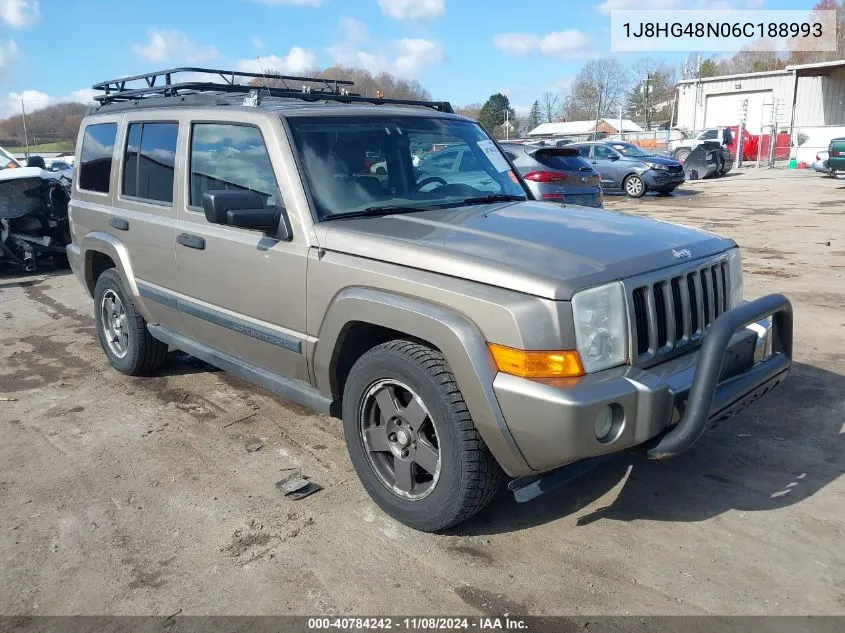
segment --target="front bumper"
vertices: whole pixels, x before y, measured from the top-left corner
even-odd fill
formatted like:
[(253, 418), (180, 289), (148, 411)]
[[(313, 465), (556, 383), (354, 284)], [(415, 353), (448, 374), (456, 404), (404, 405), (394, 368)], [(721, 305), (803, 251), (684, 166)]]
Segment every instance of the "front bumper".
[[(661, 460), (676, 455), (693, 445), (710, 425), (737, 413), (769, 391), (786, 378), (791, 365), (792, 333), (792, 314), (790, 302), (781, 295), (770, 295), (727, 311), (712, 323), (699, 349), (647, 369), (625, 366), (562, 382), (528, 380), (501, 373), (494, 379), (494, 391), (512, 435), (530, 467), (540, 473), (592, 457), (614, 453), (649, 442), (648, 457)], [(601, 440), (596, 437), (595, 422), (600, 413), (609, 407), (613, 412), (613, 431)]]
[(677, 186), (685, 182), (685, 176), (683, 171), (675, 173), (664, 170), (657, 170), (653, 169), (643, 172), (642, 177), (646, 185), (650, 189), (658, 189), (671, 186)]

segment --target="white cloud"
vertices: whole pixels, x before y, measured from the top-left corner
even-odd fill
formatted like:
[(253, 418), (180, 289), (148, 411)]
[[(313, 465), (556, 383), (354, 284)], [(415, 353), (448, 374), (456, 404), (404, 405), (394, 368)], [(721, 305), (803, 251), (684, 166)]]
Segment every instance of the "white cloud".
[(420, 38), (407, 38), (384, 42), (372, 40), (364, 24), (351, 18), (341, 18), (340, 29), (345, 39), (327, 50), (336, 64), (366, 69), (373, 73), (388, 72), (406, 78), (416, 78), (425, 66), (441, 63), (445, 58), (445, 51), (439, 42)]
[(17, 56), (18, 48), (14, 40), (10, 40), (5, 43), (0, 42), (0, 74), (2, 74), (10, 62)]
[(188, 38), (184, 32), (176, 30), (154, 30), (149, 31), (149, 42), (145, 45), (133, 44), (132, 49), (133, 53), (150, 61), (159, 62), (170, 60), (193, 62), (208, 60), (218, 57), (219, 53), (218, 49), (212, 45), (201, 45)]
[(316, 68), (317, 60), (315, 53), (297, 46), (293, 46), (286, 56), (280, 57), (276, 55), (263, 56), (238, 60), (236, 64), (238, 69), (245, 72), (288, 74), (302, 74), (306, 71)]
[(321, 5), (324, 0), (252, 0), (255, 2), (271, 6), (287, 5), (298, 6), (304, 6), (317, 7)]
[(494, 44), (499, 48), (507, 52), (517, 55), (526, 55), (537, 53), (551, 56), (566, 57), (582, 57), (589, 56), (590, 39), (582, 32), (576, 29), (566, 30), (567, 31), (553, 32), (541, 36), (527, 33), (504, 33), (494, 36)]
[(656, 10), (679, 9), (711, 9), (715, 10), (734, 9), (760, 9), (763, 5), (765, 0), (639, 0), (604, 0), (595, 7), (601, 14), (608, 14), (614, 10)]
[(398, 20), (432, 19), (440, 16), (445, 13), (445, 0), (377, 0), (383, 14)]
[(369, 33), (365, 24), (360, 21), (353, 18), (345, 17), (340, 18), (340, 28), (347, 41), (364, 41), (369, 39)]
[(444, 58), (443, 48), (439, 43), (430, 40), (415, 38), (406, 38), (399, 41), (399, 54), (394, 63), (396, 74), (403, 76), (416, 76), (423, 66), (436, 64), (442, 62)]
[(39, 20), (40, 16), (40, 11), (39, 0), (0, 0), (0, 19), (12, 28), (19, 29), (24, 28), (33, 24)]
[(64, 96), (56, 97), (40, 91), (31, 89), (18, 92), (9, 92), (4, 99), (0, 98), (0, 119), (21, 113), (21, 101), (28, 113), (60, 102), (76, 102), (93, 105), (93, 97), (97, 92), (89, 88), (83, 88), (72, 92)]

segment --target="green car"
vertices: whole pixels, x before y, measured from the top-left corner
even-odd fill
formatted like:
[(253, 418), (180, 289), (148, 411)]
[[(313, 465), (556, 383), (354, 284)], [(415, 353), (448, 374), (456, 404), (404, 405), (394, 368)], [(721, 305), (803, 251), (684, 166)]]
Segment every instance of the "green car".
[(830, 171), (833, 175), (840, 173), (845, 172), (845, 137), (832, 139), (829, 145), (829, 167)]

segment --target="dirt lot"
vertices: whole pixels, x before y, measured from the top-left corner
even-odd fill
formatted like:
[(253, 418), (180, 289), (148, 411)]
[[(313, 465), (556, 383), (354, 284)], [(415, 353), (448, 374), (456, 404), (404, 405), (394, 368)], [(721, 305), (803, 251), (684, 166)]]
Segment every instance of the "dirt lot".
[[(0, 614), (224, 614), (335, 613), (701, 614), (845, 614), (845, 207), (845, 183), (802, 172), (752, 172), (692, 185), (670, 198), (608, 198), (608, 207), (705, 228), (734, 237), (744, 248), (747, 297), (783, 290), (794, 302), (796, 364), (789, 382), (750, 411), (713, 431), (683, 458), (659, 464), (625, 454), (572, 485), (529, 504), (516, 504), (505, 491), (484, 514), (449, 535), (421, 535), (389, 519), (369, 501), (347, 461), (340, 425), (182, 356), (161, 376), (133, 380), (110, 369), (94, 337), (91, 302), (71, 275), (0, 278), (0, 398), (0, 427)], [(285, 500), (273, 485), (292, 468), (300, 468), (326, 489), (300, 502)], [(256, 438), (266, 445), (255, 453), (244, 450)]]

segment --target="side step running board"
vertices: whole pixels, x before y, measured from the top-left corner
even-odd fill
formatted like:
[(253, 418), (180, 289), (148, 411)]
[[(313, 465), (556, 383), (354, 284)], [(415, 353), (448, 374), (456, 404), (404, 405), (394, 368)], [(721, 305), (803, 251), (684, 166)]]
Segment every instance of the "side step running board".
[(310, 385), (271, 372), (236, 358), (229, 354), (209, 347), (187, 338), (159, 325), (147, 325), (148, 329), (153, 337), (173, 347), (266, 389), (285, 399), (322, 413), (330, 414), (332, 401), (321, 394)]

